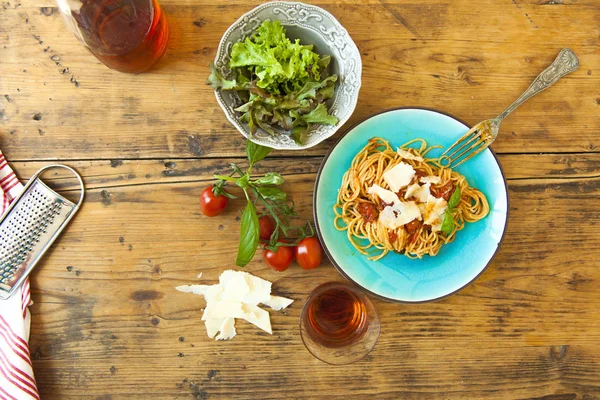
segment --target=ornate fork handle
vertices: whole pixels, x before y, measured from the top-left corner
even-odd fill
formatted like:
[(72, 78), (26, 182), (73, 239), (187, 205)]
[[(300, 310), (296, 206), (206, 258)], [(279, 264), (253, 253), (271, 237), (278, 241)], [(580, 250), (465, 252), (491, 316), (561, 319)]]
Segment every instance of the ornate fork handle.
[(579, 69), (579, 60), (573, 51), (567, 48), (563, 48), (560, 52), (554, 62), (541, 73), (536, 78), (525, 92), (520, 96), (504, 111), (492, 120), (495, 124), (499, 125), (501, 121), (519, 106), (530, 98), (551, 86), (564, 76)]

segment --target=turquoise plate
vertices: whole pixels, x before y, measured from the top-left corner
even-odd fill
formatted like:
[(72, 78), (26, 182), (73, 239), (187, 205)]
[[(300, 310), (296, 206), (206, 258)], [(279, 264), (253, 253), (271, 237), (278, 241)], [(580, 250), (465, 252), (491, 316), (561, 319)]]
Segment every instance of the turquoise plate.
[[(347, 238), (346, 232), (336, 230), (333, 225), (334, 215), (333, 209), (343, 175), (350, 166), (352, 159), (367, 143), (370, 138), (376, 136), (386, 139), (395, 147), (415, 138), (423, 138), (431, 145), (449, 146), (468, 130), (468, 126), (454, 117), (435, 111), (413, 108), (405, 108), (384, 112), (371, 117), (348, 130), (324, 159), (317, 177), (313, 202), (317, 232), (326, 253), (333, 264), (342, 275), (372, 295), (387, 301), (416, 303), (436, 300), (457, 292), (475, 280), (485, 269), (495, 254), (503, 237), (507, 222), (508, 199), (505, 179), (497, 159), (491, 150), (487, 150), (455, 169), (465, 176), (470, 185), (482, 191), (488, 199), (491, 211), (487, 217), (475, 223), (468, 223), (457, 235), (455, 241), (442, 247), (437, 256), (413, 260), (399, 254), (391, 252), (378, 261), (370, 261), (353, 247)], [(437, 148), (431, 155), (438, 156), (443, 151)]]

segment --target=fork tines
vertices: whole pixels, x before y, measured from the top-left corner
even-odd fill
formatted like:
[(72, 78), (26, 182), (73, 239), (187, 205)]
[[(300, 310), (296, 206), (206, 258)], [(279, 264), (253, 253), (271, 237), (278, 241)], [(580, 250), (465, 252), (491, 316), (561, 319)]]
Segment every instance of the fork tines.
[(460, 138), (441, 155), (440, 162), (446, 160), (447, 164), (443, 166), (450, 168), (456, 167), (482, 151), (489, 146), (488, 140), (489, 136), (487, 133), (486, 127), (479, 124), (472, 128), (464, 135)]

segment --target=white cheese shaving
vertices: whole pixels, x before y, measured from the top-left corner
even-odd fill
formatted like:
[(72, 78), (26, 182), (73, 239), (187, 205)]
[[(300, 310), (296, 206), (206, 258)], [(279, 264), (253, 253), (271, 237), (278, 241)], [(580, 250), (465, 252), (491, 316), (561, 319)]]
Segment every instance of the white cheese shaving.
[(387, 206), (379, 213), (379, 220), (380, 224), (389, 229), (397, 229), (400, 225), (398, 217), (401, 214), (398, 208), (391, 206)]
[(374, 184), (367, 190), (368, 193), (377, 195), (383, 202), (390, 204), (394, 204), (399, 201), (398, 197), (394, 192), (384, 189), (378, 185)]
[(414, 197), (421, 203), (426, 202), (428, 197), (430, 194), (430, 184), (428, 183), (422, 186), (420, 186), (417, 182), (408, 187), (406, 192), (404, 198), (407, 199)]
[(395, 229), (412, 221), (415, 219), (421, 219), (421, 213), (418, 206), (415, 202), (411, 201), (409, 202), (399, 202), (391, 206), (386, 206), (379, 216), (379, 222), (385, 227), (389, 229)]
[(184, 285), (176, 287), (176, 290), (186, 293), (191, 293), (204, 296), (205, 295), (207, 290), (210, 286), (206, 285)]
[(244, 319), (249, 322), (270, 334), (272, 334), (269, 313), (261, 308), (255, 305), (249, 304), (242, 304), (242, 309), (244, 312), (243, 320)]
[(207, 334), (209, 338), (213, 338), (216, 336), (220, 329), (225, 319), (208, 319), (205, 321), (205, 325), (207, 330)]
[(424, 161), (424, 159), (420, 156), (417, 155), (417, 156), (414, 155), (410, 152), (404, 149), (398, 147), (397, 152), (402, 158), (412, 160), (420, 161)]
[(426, 183), (437, 184), (441, 183), (441, 178), (437, 176), (424, 176), (426, 177), (421, 177), (420, 180), (421, 183)]
[(219, 329), (220, 333), (216, 336), (216, 340), (227, 340), (233, 338), (236, 334), (235, 325), (235, 319), (233, 318), (225, 318), (221, 325)]
[(197, 276), (198, 279), (201, 279), (203, 274), (201, 271)]
[(223, 301), (208, 301), (201, 320), (205, 321), (209, 319), (220, 319), (232, 317), (235, 318), (244, 318), (244, 313), (241, 302)]
[(414, 168), (409, 164), (402, 162), (400, 163), (384, 173), (383, 178), (388, 184), (392, 192), (397, 192), (404, 187), (410, 183), (415, 174)]
[(424, 220), (424, 224), (430, 225), (432, 228), (432, 232), (440, 231), (443, 220), (443, 215), (447, 208), (447, 202), (442, 198), (437, 198), (429, 194), (427, 201), (424, 206), (424, 212), (423, 210)]
[(271, 295), (269, 299), (269, 300), (264, 301), (261, 303), (277, 311), (278, 311), (287, 307), (295, 300), (284, 298), (285, 297), (273, 296)]
[(270, 295), (272, 287), (271, 282), (265, 280), (247, 273), (246, 272), (245, 277), (248, 285), (250, 289), (249, 293), (245, 295), (242, 301), (247, 304), (251, 304), (256, 305), (270, 299)]
[(229, 270), (223, 272), (219, 278), (220, 283), (213, 285), (185, 285), (176, 287), (178, 291), (200, 295), (204, 296), (207, 303), (202, 318), (206, 327), (208, 337), (218, 340), (227, 340), (232, 338), (236, 335), (235, 324), (235, 318), (244, 319), (272, 335), (269, 312), (259, 307), (259, 302), (276, 310), (280, 310), (289, 306), (294, 300), (271, 295), (271, 282), (262, 279), (245, 272)]
[(421, 214), (419, 209), (417, 205), (413, 200), (409, 202), (400, 203), (404, 206), (403, 207), (400, 217), (401, 226), (402, 225), (406, 224), (416, 219), (422, 219)]

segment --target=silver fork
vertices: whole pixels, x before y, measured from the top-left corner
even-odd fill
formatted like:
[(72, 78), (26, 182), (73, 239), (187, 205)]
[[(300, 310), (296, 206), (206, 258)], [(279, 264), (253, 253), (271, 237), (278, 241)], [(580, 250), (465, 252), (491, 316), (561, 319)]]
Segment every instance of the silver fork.
[(525, 92), (514, 101), (508, 108), (495, 118), (482, 121), (474, 126), (464, 135), (445, 151), (440, 158), (440, 163), (447, 167), (453, 168), (461, 164), (487, 148), (497, 138), (500, 123), (513, 111), (519, 106), (530, 98), (551, 86), (555, 83), (562, 77), (578, 69), (579, 65), (579, 60), (573, 51), (567, 48), (563, 48), (560, 52), (554, 62), (541, 73), (536, 78)]

